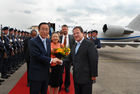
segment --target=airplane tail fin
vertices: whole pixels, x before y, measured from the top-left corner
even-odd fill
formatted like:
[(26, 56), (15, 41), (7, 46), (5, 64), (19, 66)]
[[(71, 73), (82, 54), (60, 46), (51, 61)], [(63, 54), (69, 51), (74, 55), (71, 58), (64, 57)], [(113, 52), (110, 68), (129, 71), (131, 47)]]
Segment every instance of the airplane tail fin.
[(140, 31), (140, 14), (138, 15), (129, 23), (127, 27), (134, 30)]

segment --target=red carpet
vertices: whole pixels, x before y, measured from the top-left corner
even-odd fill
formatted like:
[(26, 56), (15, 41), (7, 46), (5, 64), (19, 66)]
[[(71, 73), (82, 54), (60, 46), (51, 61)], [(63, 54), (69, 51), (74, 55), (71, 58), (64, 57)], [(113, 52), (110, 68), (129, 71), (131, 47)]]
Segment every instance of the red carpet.
[[(25, 86), (27, 85), (27, 72), (26, 72), (17, 83), (14, 87), (8, 94), (29, 94), (29, 87)], [(61, 92), (58, 93), (61, 94), (74, 94), (74, 86), (72, 74), (70, 74), (70, 76), (71, 84), (69, 90), (70, 88), (70, 92), (68, 93), (65, 92), (64, 89), (64, 85), (62, 85), (62, 89)], [(64, 75), (63, 73), (63, 77), (64, 79)], [(47, 94), (49, 94), (48, 92)]]

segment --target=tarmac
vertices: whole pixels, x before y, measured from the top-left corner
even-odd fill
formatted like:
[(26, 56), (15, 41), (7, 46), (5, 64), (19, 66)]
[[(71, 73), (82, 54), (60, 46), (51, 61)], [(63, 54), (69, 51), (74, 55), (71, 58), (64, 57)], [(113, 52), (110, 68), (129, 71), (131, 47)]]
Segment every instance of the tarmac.
[(125, 48), (115, 47), (113, 48), (109, 47), (101, 48), (99, 51), (99, 66), (98, 64), (99, 71), (99, 75), (95, 84), (93, 84), (93, 94), (140, 94), (140, 47), (136, 48), (131, 48), (133, 47), (126, 46)]

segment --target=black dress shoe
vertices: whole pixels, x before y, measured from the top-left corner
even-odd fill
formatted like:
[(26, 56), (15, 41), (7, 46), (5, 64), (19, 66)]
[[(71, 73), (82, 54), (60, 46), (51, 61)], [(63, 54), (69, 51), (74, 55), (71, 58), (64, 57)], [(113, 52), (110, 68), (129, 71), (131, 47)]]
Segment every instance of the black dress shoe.
[(69, 92), (69, 89), (67, 88), (64, 89), (66, 90), (64, 91)]
[(8, 76), (3, 76), (0, 78), (7, 79), (8, 79)]
[(5, 80), (0, 79), (0, 82), (4, 82)]
[(30, 87), (30, 83), (29, 84), (28, 82), (27, 87)]
[(6, 79), (11, 76), (7, 75), (4, 75), (0, 77)]
[(9, 76), (11, 75), (7, 74), (8, 77), (11, 77)]
[(12, 70), (8, 73), (11, 74), (15, 73), (14, 72), (14, 70)]
[(8, 74), (12, 74), (11, 70), (10, 72), (9, 70)]

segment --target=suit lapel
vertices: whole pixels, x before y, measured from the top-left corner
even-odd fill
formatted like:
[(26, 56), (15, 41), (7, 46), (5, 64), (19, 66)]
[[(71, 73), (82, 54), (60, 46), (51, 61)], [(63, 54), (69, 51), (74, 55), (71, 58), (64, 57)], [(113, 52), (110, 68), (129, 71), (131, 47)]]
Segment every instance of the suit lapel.
[(69, 38), (69, 46), (71, 42), (71, 36), (69, 35), (68, 34)]
[(60, 36), (60, 43), (62, 43), (62, 36)]
[(47, 50), (47, 54), (51, 53), (49, 52), (50, 50), (50, 42), (49, 44), (48, 39), (46, 39)]
[(46, 51), (44, 45), (42, 41), (38, 35), (37, 39), (40, 46), (42, 46), (46, 53)]
[(76, 42), (75, 43), (73, 46), (73, 53), (75, 56), (75, 54)]

